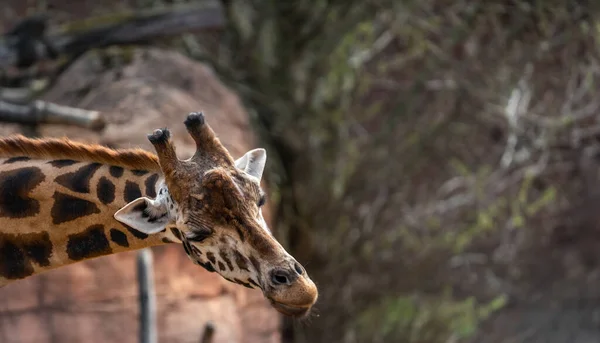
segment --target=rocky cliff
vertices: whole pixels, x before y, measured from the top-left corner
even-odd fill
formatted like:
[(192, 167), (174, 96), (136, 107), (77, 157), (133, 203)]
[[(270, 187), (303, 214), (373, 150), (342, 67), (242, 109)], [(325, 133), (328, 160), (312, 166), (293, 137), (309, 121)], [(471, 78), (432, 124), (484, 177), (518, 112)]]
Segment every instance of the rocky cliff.
[[(237, 97), (224, 87), (208, 68), (176, 53), (157, 50), (138, 50), (130, 56), (131, 60), (120, 67), (107, 67), (94, 53), (85, 56), (67, 70), (44, 99), (61, 104), (102, 111), (108, 124), (102, 132), (96, 133), (81, 129), (56, 125), (47, 125), (40, 128), (41, 136), (65, 136), (82, 141), (99, 143), (115, 147), (140, 147), (153, 151), (145, 135), (158, 127), (169, 126), (181, 157), (188, 157), (194, 150), (194, 145), (182, 123), (189, 111), (204, 111), (209, 122), (234, 157), (239, 157), (246, 151), (257, 146), (248, 118)], [(12, 284), (0, 290), (0, 343), (138, 342), (138, 319), (135, 253), (124, 253), (76, 264)], [(199, 342), (206, 322), (210, 320), (216, 324), (215, 342), (248, 343), (279, 342), (279, 317), (259, 292), (226, 282), (217, 274), (209, 273), (190, 262), (178, 244), (154, 248), (155, 272), (159, 342)], [(0, 134), (5, 135), (20, 131), (17, 126), (1, 124)]]

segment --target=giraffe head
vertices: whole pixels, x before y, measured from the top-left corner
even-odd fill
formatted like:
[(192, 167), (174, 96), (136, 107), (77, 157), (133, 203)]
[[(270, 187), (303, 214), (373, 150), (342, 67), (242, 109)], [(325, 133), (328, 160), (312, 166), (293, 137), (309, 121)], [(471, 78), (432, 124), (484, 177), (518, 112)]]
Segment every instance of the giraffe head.
[(217, 272), (227, 280), (252, 288), (258, 287), (279, 312), (290, 316), (301, 317), (307, 314), (318, 297), (317, 289), (305, 270), (279, 243), (272, 235), (261, 213), (261, 206), (266, 202), (260, 184), (266, 160), (265, 149), (254, 149), (234, 161), (205, 120), (203, 113), (190, 113), (184, 123), (196, 144), (196, 153), (187, 160), (178, 160), (168, 129), (156, 129), (148, 138), (156, 150), (164, 177), (164, 183), (160, 186), (155, 199), (141, 197), (126, 205), (114, 215), (117, 220), (146, 234), (154, 234), (164, 231), (174, 239), (181, 242), (186, 253), (192, 261), (210, 271)]

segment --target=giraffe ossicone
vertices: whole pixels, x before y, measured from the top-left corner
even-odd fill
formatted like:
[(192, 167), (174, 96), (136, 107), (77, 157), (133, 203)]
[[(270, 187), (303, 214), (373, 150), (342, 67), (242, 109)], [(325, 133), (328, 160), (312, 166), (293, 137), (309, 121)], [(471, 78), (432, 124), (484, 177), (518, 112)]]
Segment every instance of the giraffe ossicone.
[(318, 297), (317, 288), (304, 269), (281, 245), (271, 233), (263, 217), (261, 208), (265, 202), (265, 195), (260, 185), (266, 162), (266, 150), (252, 149), (235, 161), (207, 123), (203, 113), (193, 112), (184, 121), (186, 129), (196, 143), (196, 152), (187, 160), (178, 159), (168, 128), (157, 129), (147, 136), (156, 151), (156, 155), (137, 149), (114, 150), (99, 146), (78, 143), (64, 139), (31, 139), (20, 136), (0, 139), (0, 286), (55, 268), (91, 258), (168, 243), (180, 243), (191, 261), (212, 272), (216, 272), (229, 281), (251, 288), (260, 289), (278, 312), (299, 318), (308, 314)]

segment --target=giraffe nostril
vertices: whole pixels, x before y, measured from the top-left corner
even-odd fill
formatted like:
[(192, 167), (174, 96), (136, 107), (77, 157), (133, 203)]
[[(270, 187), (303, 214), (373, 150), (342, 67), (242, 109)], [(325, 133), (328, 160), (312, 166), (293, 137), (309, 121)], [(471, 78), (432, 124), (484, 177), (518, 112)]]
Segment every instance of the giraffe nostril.
[(299, 275), (303, 275), (303, 269), (301, 265), (297, 262), (294, 263), (294, 268), (297, 274)]

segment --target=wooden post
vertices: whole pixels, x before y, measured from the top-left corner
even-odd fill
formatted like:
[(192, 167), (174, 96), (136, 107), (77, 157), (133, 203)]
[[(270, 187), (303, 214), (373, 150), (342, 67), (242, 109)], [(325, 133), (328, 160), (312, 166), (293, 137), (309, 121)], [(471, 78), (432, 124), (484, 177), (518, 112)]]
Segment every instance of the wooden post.
[(138, 252), (137, 257), (137, 270), (139, 290), (140, 318), (140, 343), (157, 343), (156, 314), (156, 304), (153, 275), (153, 260), (151, 248), (145, 248)]
[(201, 339), (200, 343), (212, 343), (214, 335), (215, 327), (213, 323), (209, 321), (205, 325), (205, 330), (201, 338)]

